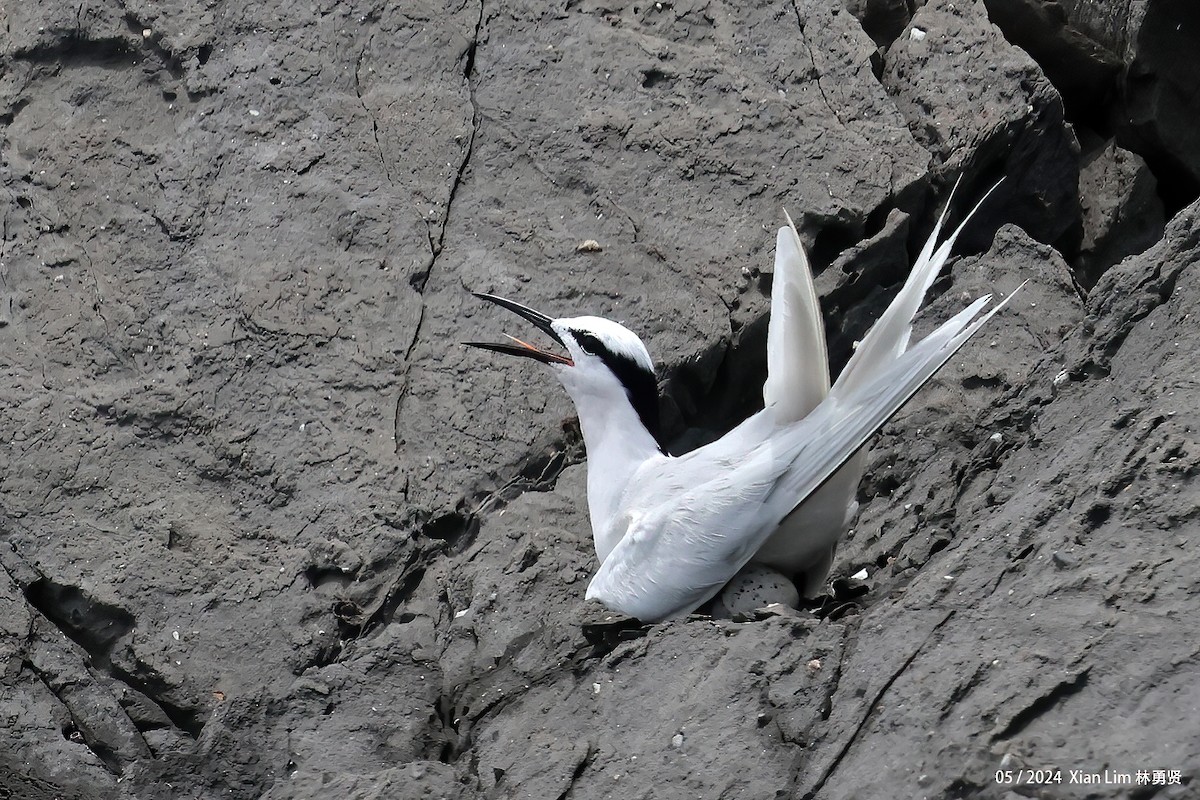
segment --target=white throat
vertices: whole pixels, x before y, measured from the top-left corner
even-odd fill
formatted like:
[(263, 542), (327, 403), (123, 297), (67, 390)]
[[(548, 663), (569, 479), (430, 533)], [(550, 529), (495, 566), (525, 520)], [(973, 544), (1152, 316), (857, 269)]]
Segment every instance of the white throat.
[(558, 374), (575, 404), (587, 453), (588, 504), (597, 554), (602, 563), (618, 542), (626, 527), (617, 524), (623, 496), (637, 469), (649, 460), (664, 457), (656, 440), (645, 427), (630, 402), (623, 386), (611, 373), (581, 375), (578, 370), (567, 368)]

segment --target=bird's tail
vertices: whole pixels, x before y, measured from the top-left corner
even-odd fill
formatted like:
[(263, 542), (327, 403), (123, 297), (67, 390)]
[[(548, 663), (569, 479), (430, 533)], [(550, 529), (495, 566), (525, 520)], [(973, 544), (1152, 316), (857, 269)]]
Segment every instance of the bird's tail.
[(1001, 182), (993, 185), (949, 237), (938, 247), (937, 242), (948, 210), (958, 187), (957, 181), (946, 206), (917, 259), (901, 291), (860, 343), (830, 391), (831, 395), (844, 397), (854, 392), (870, 381), (888, 364), (897, 358), (908, 349), (912, 330), (912, 322), (928, 290), (944, 265), (957, 238), (970, 220)]
[(790, 474), (774, 488), (772, 502), (782, 503), (781, 517), (806, 500), (840, 470), (899, 409), (986, 323), (1005, 306), (1022, 287), (1023, 282), (1001, 302), (981, 314), (991, 299), (991, 294), (980, 297), (911, 348), (887, 364), (860, 386), (840, 397), (831, 396), (791, 430), (792, 447), (780, 456), (793, 464)]

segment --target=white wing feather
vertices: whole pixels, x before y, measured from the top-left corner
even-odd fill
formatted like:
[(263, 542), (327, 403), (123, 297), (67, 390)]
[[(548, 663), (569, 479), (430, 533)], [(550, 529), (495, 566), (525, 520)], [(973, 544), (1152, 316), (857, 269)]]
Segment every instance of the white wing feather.
[(860, 343), (831, 390), (835, 393), (852, 392), (857, 387), (870, 380), (881, 367), (907, 350), (912, 330), (912, 322), (928, 290), (936, 279), (946, 261), (957, 238), (988, 196), (999, 186), (999, 181), (986, 193), (945, 242), (936, 246), (948, 210), (953, 200), (953, 191), (931, 234), (926, 242), (900, 292)]
[[(775, 428), (771, 409), (764, 409), (765, 421), (752, 418), (725, 438), (741, 437), (737, 444), (726, 443), (719, 458), (706, 446), (670, 463), (673, 480), (686, 487), (680, 494), (668, 490), (661, 481), (638, 475), (623, 506), (641, 510), (637, 518), (628, 518), (628, 532), (610, 554), (590, 584), (586, 595), (647, 622), (684, 614), (712, 597), (754, 554), (785, 516), (829, 479), (972, 335), (1007, 303), (1007, 299), (973, 322), (990, 297), (980, 298), (853, 391), (826, 400), (801, 421)], [(730, 463), (733, 452), (743, 453), (740, 462)]]
[(784, 213), (788, 224), (778, 230), (768, 334), (767, 355), (768, 375), (763, 387), (764, 405), (776, 408), (778, 422), (782, 424), (797, 421), (814, 409), (828, 395), (830, 384), (827, 349), (821, 311), (810, 267), (802, 244), (791, 218)]
[[(789, 573), (804, 572), (803, 594), (810, 595), (819, 592), (824, 583), (836, 544), (845, 530), (856, 508), (854, 499), (866, 462), (865, 454), (861, 453), (851, 459), (806, 502), (793, 510), (752, 559)], [(937, 242), (945, 221), (946, 209), (939, 217), (900, 292), (859, 345), (830, 391), (825, 383), (826, 391), (844, 397), (863, 386), (907, 350), (912, 330), (912, 322), (928, 290), (942, 269), (958, 236), (997, 183), (972, 210), (948, 239), (938, 247)], [(799, 370), (798, 362), (813, 359), (812, 353), (802, 347), (804, 336), (794, 332), (789, 337), (769, 338), (767, 385), (771, 384), (777, 368)], [(780, 229), (776, 260), (776, 284), (781, 269), (794, 261), (782, 257), (784, 241), (799, 241), (784, 235), (789, 229)], [(812, 305), (814, 315), (805, 324), (822, 325), (814, 290)], [(770, 333), (775, 331), (777, 307), (773, 294)], [(793, 316), (785, 316), (793, 329), (800, 330), (805, 326), (796, 323)], [(945, 208), (952, 206), (953, 190)], [(822, 367), (827, 374), (828, 368), (822, 355)]]

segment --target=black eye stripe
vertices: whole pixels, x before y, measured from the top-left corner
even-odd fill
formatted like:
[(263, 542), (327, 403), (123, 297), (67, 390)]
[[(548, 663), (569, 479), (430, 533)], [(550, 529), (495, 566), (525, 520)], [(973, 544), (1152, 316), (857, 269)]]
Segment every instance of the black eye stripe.
[(599, 358), (617, 378), (624, 387), (632, 405), (646, 429), (659, 444), (660, 450), (666, 452), (662, 445), (658, 403), (657, 382), (655, 374), (626, 353), (618, 354), (609, 349), (599, 338), (585, 331), (571, 330), (571, 334), (584, 352)]
[(596, 337), (588, 333), (581, 331), (573, 331), (577, 342), (585, 352), (594, 355), (598, 355), (607, 350)]

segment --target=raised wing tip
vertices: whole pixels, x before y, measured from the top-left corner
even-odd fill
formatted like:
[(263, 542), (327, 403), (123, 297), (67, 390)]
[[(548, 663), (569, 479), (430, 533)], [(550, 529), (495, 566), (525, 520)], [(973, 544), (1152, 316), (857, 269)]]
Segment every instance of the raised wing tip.
[(994, 310), (993, 312), (998, 311), (1009, 303), (1024, 286), (1031, 280), (1026, 278), (1002, 300)]

